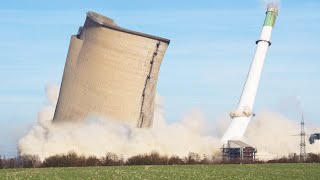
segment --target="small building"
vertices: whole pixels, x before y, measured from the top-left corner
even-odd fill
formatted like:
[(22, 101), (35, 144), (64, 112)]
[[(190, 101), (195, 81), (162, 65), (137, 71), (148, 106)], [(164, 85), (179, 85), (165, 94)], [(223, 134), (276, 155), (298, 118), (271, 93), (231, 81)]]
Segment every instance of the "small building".
[(250, 145), (239, 140), (228, 140), (226, 147), (225, 144), (222, 148), (223, 159), (228, 160), (233, 160), (238, 159), (254, 161), (255, 159), (255, 154), (257, 153), (257, 149)]

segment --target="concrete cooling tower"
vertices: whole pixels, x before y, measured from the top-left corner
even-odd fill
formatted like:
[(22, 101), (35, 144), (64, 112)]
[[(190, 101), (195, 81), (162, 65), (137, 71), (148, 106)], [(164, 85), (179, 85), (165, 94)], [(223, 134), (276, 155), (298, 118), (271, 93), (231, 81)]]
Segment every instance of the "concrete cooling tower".
[(65, 66), (59, 97), (54, 116), (53, 122), (57, 123), (64, 122), (80, 122), (85, 120), (89, 116), (96, 116), (108, 118), (119, 121), (125, 122), (138, 127), (148, 127), (152, 126), (155, 101), (156, 86), (161, 63), (170, 40), (146, 34), (125, 29), (119, 26), (111, 19), (93, 12), (88, 12), (84, 26), (80, 28), (77, 35), (72, 36)]

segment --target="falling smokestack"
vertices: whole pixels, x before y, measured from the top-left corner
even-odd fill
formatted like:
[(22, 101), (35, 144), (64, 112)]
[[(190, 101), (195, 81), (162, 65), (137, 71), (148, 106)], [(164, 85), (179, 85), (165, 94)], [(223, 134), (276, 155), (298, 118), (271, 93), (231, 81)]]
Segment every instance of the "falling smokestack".
[(275, 21), (278, 14), (278, 8), (273, 5), (268, 5), (265, 19), (260, 37), (256, 42), (257, 46), (255, 54), (250, 68), (244, 88), (236, 111), (230, 113), (232, 120), (230, 125), (224, 135), (222, 139), (222, 143), (226, 143), (229, 140), (234, 140), (242, 138), (248, 125), (253, 113), (252, 111), (257, 91), (259, 83), (262, 70), (267, 52), (268, 48), (271, 44), (270, 40), (273, 27), (274, 27)]
[(72, 35), (66, 62), (59, 96), (53, 120), (54, 123), (63, 122), (70, 122), (83, 121), (89, 116), (96, 116), (109, 118), (131, 124), (140, 127), (149, 127), (152, 125), (155, 102), (155, 96), (157, 80), (160, 67), (163, 58), (170, 41), (167, 39), (125, 29), (117, 25), (112, 19), (93, 12), (88, 12), (84, 26), (80, 28), (77, 35)]

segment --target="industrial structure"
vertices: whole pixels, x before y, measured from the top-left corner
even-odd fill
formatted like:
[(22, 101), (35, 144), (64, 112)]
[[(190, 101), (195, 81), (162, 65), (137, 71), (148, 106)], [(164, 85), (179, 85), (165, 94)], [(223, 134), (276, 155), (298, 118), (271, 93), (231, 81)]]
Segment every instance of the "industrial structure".
[(93, 12), (88, 12), (84, 26), (79, 28), (78, 35), (72, 35), (63, 75), (60, 92), (53, 121), (54, 123), (69, 122), (79, 122), (83, 121), (89, 116), (97, 116), (128, 123), (134, 126), (141, 127), (148, 127), (152, 126), (155, 101), (156, 86), (161, 63), (170, 41), (167, 39), (125, 29), (117, 25), (112, 19)]
[(276, 18), (278, 14), (278, 8), (270, 4), (267, 9), (266, 15), (262, 30), (260, 37), (256, 42), (257, 46), (256, 50), (246, 81), (237, 109), (233, 112), (229, 113), (232, 119), (232, 121), (230, 125), (224, 135), (221, 141), (225, 144), (230, 140), (237, 140), (242, 138), (248, 125), (250, 120), (253, 115), (253, 111), (252, 111), (257, 91), (259, 83), (262, 70), (267, 52), (268, 48), (271, 44), (270, 40), (271, 38), (271, 33), (275, 23)]
[(255, 154), (257, 153), (257, 149), (248, 144), (238, 140), (228, 140), (226, 147), (225, 144), (222, 148), (222, 152), (223, 158), (225, 160), (231, 161), (229, 160), (243, 160), (254, 161), (255, 159)]
[(304, 116), (302, 114), (301, 124), (300, 122), (301, 127), (300, 136), (300, 160), (305, 160), (307, 157), (306, 149), (305, 136), (306, 135), (305, 132), (305, 127), (304, 129), (305, 124), (304, 120)]
[(312, 144), (316, 143), (316, 142), (320, 143), (320, 133), (314, 133), (310, 135), (309, 139), (309, 143)]

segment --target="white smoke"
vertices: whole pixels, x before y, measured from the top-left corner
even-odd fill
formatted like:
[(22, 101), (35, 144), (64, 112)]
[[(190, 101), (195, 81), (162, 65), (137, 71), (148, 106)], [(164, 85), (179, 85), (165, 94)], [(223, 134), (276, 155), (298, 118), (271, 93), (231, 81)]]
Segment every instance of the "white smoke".
[(271, 7), (280, 8), (280, 0), (263, 0), (264, 7), (271, 8)]
[[(19, 141), (19, 150), (21, 154), (33, 154), (38, 155), (42, 159), (56, 154), (67, 153), (71, 151), (87, 156), (91, 155), (102, 156), (109, 152), (124, 156), (124, 158), (139, 154), (148, 153), (155, 150), (161, 154), (187, 156), (191, 151), (200, 154), (213, 155), (219, 152), (221, 147), (220, 140), (223, 133), (231, 121), (227, 115), (213, 125), (209, 126), (200, 110), (193, 110), (188, 114), (179, 122), (168, 124), (165, 119), (163, 104), (163, 99), (157, 95), (156, 100), (156, 106), (154, 123), (154, 127), (150, 129), (138, 129), (115, 121), (103, 119), (98, 117), (92, 117), (87, 119), (84, 124), (65, 124), (62, 126), (57, 126), (51, 123), (54, 112), (59, 90), (56, 86), (50, 85), (46, 88), (49, 104), (38, 113), (38, 121), (30, 132)], [(290, 120), (276, 113), (262, 112), (252, 120), (246, 132), (244, 141), (254, 146), (258, 149), (258, 158), (263, 159), (268, 159), (276, 157), (280, 157), (292, 153), (299, 153), (299, 146), (300, 140), (298, 136), (292, 136), (300, 133), (299, 121)], [(306, 138), (307, 148), (307, 152), (320, 153), (320, 144), (309, 145)]]
[[(290, 120), (277, 113), (271, 112), (263, 112), (259, 115), (253, 119), (246, 132), (245, 135), (249, 139), (246, 139), (258, 149), (258, 158), (263, 159), (278, 158), (288, 154), (295, 153), (299, 154), (300, 142), (300, 120)], [(320, 153), (320, 143), (310, 145), (308, 141), (309, 138), (306, 134), (306, 148), (307, 152), (312, 153)], [(304, 129), (307, 133), (310, 132), (308, 128)]]
[(91, 155), (104, 156), (108, 151), (126, 157), (144, 153), (149, 153), (152, 151), (156, 151), (162, 154), (183, 156), (187, 156), (191, 151), (200, 154), (214, 155), (220, 147), (218, 138), (208, 135), (211, 133), (206, 129), (205, 120), (199, 111), (195, 110), (190, 113), (180, 122), (171, 124), (167, 124), (164, 117), (162, 101), (158, 95), (156, 98), (156, 106), (153, 129), (142, 129), (134, 128), (118, 122), (97, 117), (90, 117), (82, 124), (63, 124), (63, 126), (52, 124), (52, 117), (53, 117), (58, 95), (58, 88), (51, 85), (47, 86), (47, 95), (50, 103), (39, 112), (37, 123), (31, 131), (19, 141), (19, 152), (22, 154), (36, 154), (42, 159), (56, 154), (67, 153), (71, 151), (87, 156)]

